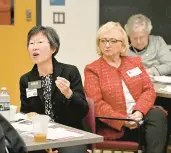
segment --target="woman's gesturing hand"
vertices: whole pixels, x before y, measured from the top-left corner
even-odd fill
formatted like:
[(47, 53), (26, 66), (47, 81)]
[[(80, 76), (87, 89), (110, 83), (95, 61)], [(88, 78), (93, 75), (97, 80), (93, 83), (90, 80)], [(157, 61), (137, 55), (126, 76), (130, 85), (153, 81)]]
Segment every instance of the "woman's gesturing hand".
[(70, 82), (66, 79), (61, 77), (57, 77), (57, 80), (55, 81), (56, 85), (64, 96), (68, 99), (70, 98), (73, 93), (71, 89), (70, 88)]

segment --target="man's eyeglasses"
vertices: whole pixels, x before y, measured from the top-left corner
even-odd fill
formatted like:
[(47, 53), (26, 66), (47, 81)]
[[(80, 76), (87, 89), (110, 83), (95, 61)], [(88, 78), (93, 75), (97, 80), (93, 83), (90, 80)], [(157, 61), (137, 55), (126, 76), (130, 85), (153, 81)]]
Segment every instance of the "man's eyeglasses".
[(113, 38), (111, 39), (99, 39), (100, 43), (104, 45), (106, 45), (108, 43), (111, 45), (116, 44), (118, 42), (122, 42), (122, 40), (118, 40)]
[(41, 45), (45, 43), (49, 43), (49, 41), (43, 40), (40, 40), (36, 41), (31, 41), (29, 42), (29, 46), (34, 46), (36, 44), (37, 45)]

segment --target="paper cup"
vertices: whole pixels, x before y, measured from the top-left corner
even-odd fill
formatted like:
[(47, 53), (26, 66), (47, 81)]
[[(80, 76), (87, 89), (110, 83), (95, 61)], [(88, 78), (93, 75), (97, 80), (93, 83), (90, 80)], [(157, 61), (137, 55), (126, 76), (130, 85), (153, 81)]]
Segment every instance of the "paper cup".
[(15, 121), (16, 117), (17, 110), (18, 106), (12, 105), (10, 105), (10, 121)]
[(34, 115), (32, 119), (33, 125), (34, 141), (37, 142), (42, 142), (46, 141), (48, 126), (49, 121), (50, 117), (47, 115), (35, 115), (35, 117)]

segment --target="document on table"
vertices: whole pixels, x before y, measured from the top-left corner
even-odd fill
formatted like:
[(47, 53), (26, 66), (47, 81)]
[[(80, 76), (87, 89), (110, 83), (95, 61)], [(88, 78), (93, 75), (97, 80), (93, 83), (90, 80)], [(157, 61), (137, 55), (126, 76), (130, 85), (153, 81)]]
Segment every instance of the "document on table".
[(154, 76), (153, 79), (158, 82), (165, 83), (171, 83), (171, 76)]
[[(63, 128), (51, 128), (52, 125), (55, 125), (55, 123), (49, 123), (48, 126), (49, 127), (48, 130), (47, 139), (52, 140), (62, 139), (66, 139), (74, 137), (80, 137), (84, 135), (85, 134), (84, 132), (80, 132), (76, 130), (70, 130)], [(21, 131), (20, 135), (25, 135), (33, 137), (34, 135), (33, 130), (33, 126), (32, 121), (28, 120), (25, 120), (21, 121), (12, 123), (13, 127), (18, 130)]]
[(62, 139), (66, 139), (74, 137), (80, 137), (84, 135), (84, 132), (79, 132), (74, 130), (70, 130), (63, 128), (48, 128), (48, 132), (47, 139), (53, 140)]
[[(28, 132), (32, 132), (33, 128), (33, 125), (31, 120), (21, 120), (23, 121), (15, 122), (11, 123), (14, 128), (21, 131)], [(50, 127), (54, 125), (56, 124), (54, 123), (50, 123), (49, 122), (48, 127)]]
[(167, 85), (165, 88), (161, 88), (158, 90), (169, 92), (171, 92), (171, 86)]

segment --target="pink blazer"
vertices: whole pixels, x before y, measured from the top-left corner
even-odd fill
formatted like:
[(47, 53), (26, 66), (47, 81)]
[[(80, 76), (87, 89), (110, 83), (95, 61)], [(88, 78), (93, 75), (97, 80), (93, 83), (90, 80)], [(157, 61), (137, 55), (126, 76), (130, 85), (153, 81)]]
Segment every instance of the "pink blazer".
[[(93, 100), (95, 104), (96, 116), (116, 117), (120, 117), (127, 118), (126, 107), (126, 103), (125, 99), (121, 80), (123, 80), (125, 83), (136, 103), (133, 110), (138, 110), (146, 115), (148, 111), (152, 108), (156, 97), (156, 94), (151, 81), (139, 57), (124, 56), (126, 57), (122, 57), (122, 61), (120, 67), (116, 68), (109, 65), (102, 57), (90, 64), (86, 66), (85, 71), (85, 81), (84, 85), (87, 96)], [(102, 134), (107, 138), (115, 139), (121, 137), (124, 133), (123, 128), (124, 121), (120, 121), (102, 120), (106, 124), (110, 127), (99, 131)], [(130, 76), (129, 72), (135, 68), (140, 70), (140, 74), (136, 75)]]

